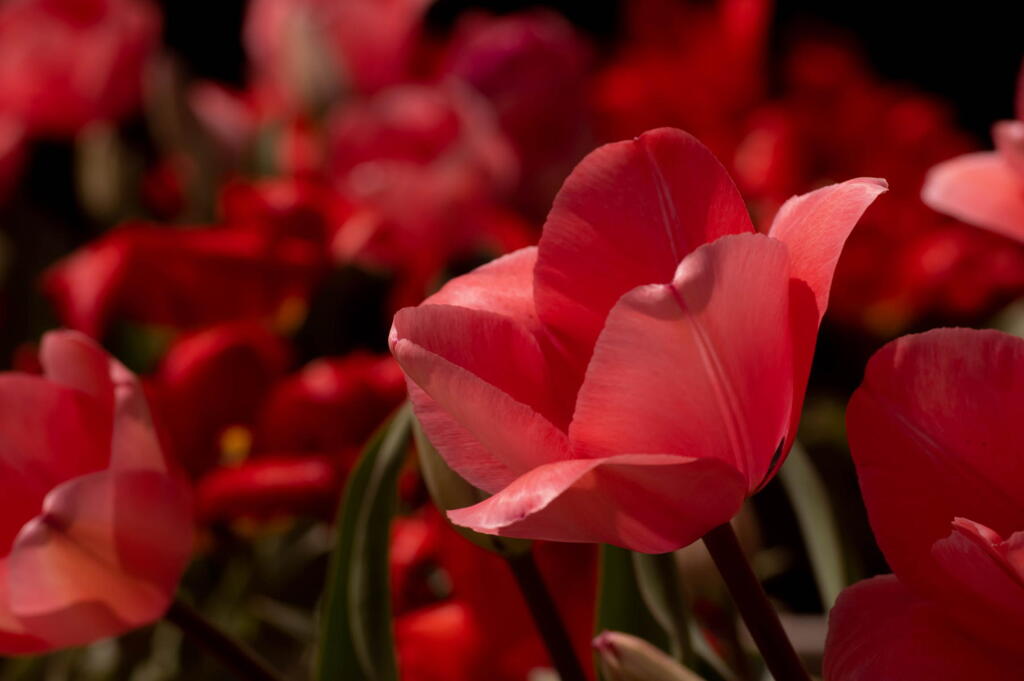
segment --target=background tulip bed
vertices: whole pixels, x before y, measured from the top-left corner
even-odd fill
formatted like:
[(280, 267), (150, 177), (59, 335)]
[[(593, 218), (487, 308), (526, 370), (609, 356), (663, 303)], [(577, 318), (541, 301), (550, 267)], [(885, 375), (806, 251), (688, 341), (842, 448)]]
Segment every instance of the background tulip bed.
[[(1010, 10), (994, 3), (964, 19), (966, 29), (992, 25), (992, 41), (966, 40), (976, 50), (957, 65), (978, 76), (942, 78), (955, 65), (938, 40), (892, 47), (890, 33), (854, 12), (756, 0), (632, 0), (591, 6), (401, 0), (260, 0), (208, 3), (131, 0), (0, 0), (0, 360), (6, 370), (51, 375), (43, 333), (62, 326), (93, 338), (139, 378), (164, 455), (188, 486), (195, 536), (177, 598), (265, 658), (284, 678), (537, 681), (552, 678), (551, 662), (505, 557), (531, 551), (589, 676), (596, 673), (592, 636), (606, 626), (633, 631), (677, 656), (692, 657), (706, 678), (758, 679), (759, 659), (705, 550), (698, 544), (656, 560), (584, 544), (493, 542), (452, 527), (438, 509), (472, 504), (410, 418), (403, 373), (387, 349), (394, 312), (419, 303), (446, 281), (505, 253), (536, 243), (555, 194), (573, 167), (595, 147), (665, 126), (683, 128), (707, 145), (734, 178), (756, 226), (765, 230), (788, 197), (853, 177), (885, 177), (890, 188), (857, 223), (838, 266), (810, 380), (797, 445), (778, 476), (733, 521), (742, 544), (808, 668), (820, 670), (828, 610), (844, 586), (889, 569), (874, 543), (847, 448), (843, 412), (870, 356), (889, 339), (933, 326), (964, 325), (1024, 332), (1024, 245), (936, 212), (920, 201), (924, 176), (936, 163), (990, 146), (988, 124), (1011, 117), (1022, 46), (1004, 29)], [(0, 681), (225, 679), (223, 663), (164, 620), (86, 645), (0, 660)], [(23, 652), (6, 644), (0, 607), (0, 652)], [(59, 430), (57, 410), (38, 427)]]

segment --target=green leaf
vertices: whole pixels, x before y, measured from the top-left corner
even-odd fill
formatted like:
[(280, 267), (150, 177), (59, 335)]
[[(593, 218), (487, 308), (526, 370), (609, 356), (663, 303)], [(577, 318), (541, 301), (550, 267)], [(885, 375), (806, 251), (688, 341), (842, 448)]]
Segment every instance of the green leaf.
[(840, 592), (848, 584), (843, 559), (844, 554), (842, 544), (827, 490), (812, 461), (797, 441), (778, 475), (793, 506), (815, 577), (820, 596), (826, 612), (830, 610)]
[(675, 563), (674, 554), (670, 553), (652, 555), (633, 552), (633, 563), (637, 584), (641, 595), (650, 613), (665, 632), (668, 642), (668, 652), (678, 661), (691, 666), (695, 660), (690, 642), (690, 624), (687, 615), (688, 606), (682, 591), (678, 570)]
[(666, 651), (671, 648), (666, 632), (651, 613), (643, 597), (637, 580), (632, 552), (618, 547), (603, 545), (601, 549), (598, 590), (597, 612), (595, 627), (596, 634), (608, 630), (631, 634), (647, 641)]
[(388, 558), (391, 520), (397, 503), (397, 477), (405, 458), (411, 431), (412, 413), (406, 404), (371, 440), (348, 481), (337, 521), (337, 541), (330, 564), (319, 646), (318, 680), (323, 681), (397, 681), (398, 675), (391, 618)]
[[(450, 468), (426, 437), (418, 420), (414, 419), (413, 430), (421, 473), (435, 506), (443, 512), (476, 504), (486, 496), (482, 492), (468, 483)], [(452, 525), (455, 530), (464, 537), (478, 546), (502, 556), (510, 556), (519, 555), (528, 551), (532, 545), (531, 541), (478, 533), (464, 527)]]

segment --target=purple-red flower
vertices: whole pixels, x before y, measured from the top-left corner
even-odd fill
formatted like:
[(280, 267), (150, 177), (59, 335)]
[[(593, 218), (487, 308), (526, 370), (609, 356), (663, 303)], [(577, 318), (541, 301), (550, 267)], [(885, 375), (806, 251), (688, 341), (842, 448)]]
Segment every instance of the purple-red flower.
[(992, 133), (996, 147), (996, 151), (967, 154), (939, 164), (931, 169), (922, 192), (922, 200), (936, 210), (1020, 241), (1024, 241), (1024, 69), (1022, 69), (1018, 85), (1016, 120), (1000, 121), (994, 125)]
[(899, 339), (885, 346), (870, 360), (863, 383), (851, 400), (847, 415), (850, 445), (874, 534), (894, 573), (862, 582), (845, 591), (832, 611), (824, 674), (829, 681), (931, 680), (966, 681), (979, 678), (1006, 681), (1019, 678), (1024, 662), (1019, 633), (1024, 625), (1024, 507), (1019, 492), (1024, 480), (1024, 460), (1020, 455), (1020, 419), (1024, 397), (1024, 340), (994, 331), (941, 329)]
[(10, 373), (0, 374), (0, 488), (4, 497), (4, 512), (0, 521), (0, 652), (6, 654), (30, 653), (77, 645), (116, 635), (159, 619), (167, 608), (192, 549), (192, 515), (186, 488), (168, 467), (153, 428), (138, 379), (82, 334), (64, 331), (45, 335), (40, 349), (43, 376)]
[(882, 180), (856, 179), (792, 199), (779, 212), (768, 234), (755, 234), (742, 199), (725, 170), (705, 147), (681, 130), (661, 129), (593, 151), (571, 174), (556, 199), (538, 247), (522, 249), (451, 282), (418, 307), (398, 312), (390, 336), (391, 349), (406, 373), (415, 410), (433, 444), (459, 474), (493, 496), (475, 506), (450, 512), (453, 521), (481, 532), (540, 539), (610, 543), (645, 552), (664, 552), (684, 546), (733, 516), (744, 499), (773, 476), (793, 439), (820, 319), (826, 308), (833, 270), (846, 237), (868, 205), (886, 188)]

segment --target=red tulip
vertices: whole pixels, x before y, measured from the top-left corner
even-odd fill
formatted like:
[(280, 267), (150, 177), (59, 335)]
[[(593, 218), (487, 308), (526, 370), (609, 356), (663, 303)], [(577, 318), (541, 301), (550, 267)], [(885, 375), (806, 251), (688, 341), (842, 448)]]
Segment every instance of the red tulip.
[(5, 198), (8, 192), (14, 184), (22, 164), (24, 153), (24, 130), (22, 125), (12, 118), (0, 115), (0, 203)]
[(342, 476), (335, 461), (331, 457), (320, 455), (304, 455), (282, 456), (258, 457), (234, 467), (223, 467), (206, 474), (197, 485), (197, 501), (199, 517), (206, 522), (251, 518), (261, 520), (298, 514), (329, 518), (335, 509), (335, 502), (342, 483)]
[(115, 316), (139, 322), (189, 328), (236, 319), (281, 319), (297, 305), (301, 308), (327, 265), (324, 252), (304, 239), (277, 235), (249, 225), (186, 229), (160, 227), (149, 225), (130, 225), (116, 229), (57, 263), (48, 271), (43, 284), (65, 324), (98, 337)]
[(355, 353), (341, 358), (322, 358), (311, 363), (295, 374), (276, 384), (267, 397), (260, 412), (255, 434), (255, 445), (259, 450), (346, 453), (358, 450), (405, 398), (406, 391), (400, 370), (391, 357)]
[(936, 210), (1024, 242), (1024, 69), (1022, 69), (1019, 84), (1017, 120), (997, 122), (993, 129), (996, 150), (992, 152), (980, 152), (964, 155), (942, 163), (931, 169), (922, 192), (922, 200)]
[(1020, 416), (1024, 393), (1024, 340), (994, 331), (942, 329), (898, 339), (881, 349), (868, 364), (864, 382), (851, 399), (847, 419), (851, 450), (876, 538), (895, 574), (862, 582), (844, 592), (832, 614), (825, 663), (828, 681), (922, 680), (1017, 679), (1024, 664), (1019, 632), (1024, 625), (1024, 511), (1019, 492), (1024, 480), (1024, 460), (1020, 455)]
[(593, 151), (572, 173), (556, 199), (538, 247), (520, 250), (449, 283), (421, 306), (398, 312), (390, 336), (391, 349), (406, 373), (415, 410), (432, 442), (457, 473), (494, 496), (475, 506), (449, 512), (452, 521), (481, 532), (526, 538), (610, 543), (645, 552), (665, 552), (686, 545), (732, 517), (745, 497), (760, 488), (775, 472), (793, 438), (820, 319), (826, 308), (833, 270), (846, 237), (868, 205), (886, 188), (882, 180), (856, 179), (792, 199), (780, 211), (767, 235), (754, 233), (743, 202), (727, 174), (706, 148), (681, 130), (661, 129)]
[(184, 487), (169, 472), (154, 432), (140, 385), (135, 376), (81, 334), (66, 331), (46, 334), (40, 347), (44, 375), (0, 374), (0, 483), (3, 487), (4, 511), (0, 520), (0, 653), (19, 654), (77, 645), (118, 634), (158, 619), (166, 610), (192, 549), (191, 508)]
[(159, 38), (160, 18), (155, 5), (142, 0), (25, 0), (0, 4), (0, 110), (21, 120), (33, 134), (71, 136), (91, 122), (119, 117), (131, 112), (138, 104), (141, 96), (143, 66)]

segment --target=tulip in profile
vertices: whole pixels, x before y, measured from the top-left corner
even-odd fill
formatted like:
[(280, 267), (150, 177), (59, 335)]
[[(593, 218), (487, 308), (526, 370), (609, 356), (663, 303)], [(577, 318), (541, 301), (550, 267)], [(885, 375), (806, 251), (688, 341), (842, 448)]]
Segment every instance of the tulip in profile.
[(0, 375), (0, 488), (4, 501), (0, 532), (0, 654), (8, 655), (45, 651), (114, 636), (163, 616), (192, 549), (192, 523), (188, 497), (179, 480), (170, 474), (153, 429), (142, 390), (135, 376), (77, 331), (48, 333), (41, 345), (43, 376), (9, 373)]
[(767, 235), (754, 232), (743, 201), (725, 170), (703, 145), (680, 130), (660, 129), (595, 150), (573, 171), (556, 198), (538, 246), (519, 250), (454, 280), (418, 307), (402, 309), (395, 317), (389, 345), (407, 375), (413, 405), (428, 437), (455, 471), (493, 496), (474, 506), (449, 512), (452, 521), (483, 533), (561, 541), (604, 542), (654, 554), (682, 547), (729, 520), (743, 501), (773, 476), (793, 439), (818, 326), (826, 306), (833, 271), (846, 238), (864, 210), (886, 188), (883, 181), (859, 178), (794, 198), (782, 207)]
[(1016, 120), (999, 121), (992, 127), (996, 150), (962, 155), (933, 167), (929, 173), (922, 191), (922, 200), (935, 210), (1020, 241), (1024, 241), (1024, 70), (1022, 70), (1018, 85)]
[(1024, 622), (1024, 504), (1019, 493), (1024, 482), (1024, 460), (1021, 456), (1020, 419), (1024, 402), (1024, 340), (995, 331), (943, 329), (897, 339), (878, 352), (869, 363), (863, 384), (852, 397), (846, 416), (851, 449), (873, 530), (894, 574), (864, 581), (844, 591), (831, 615), (824, 671), (827, 681), (965, 681), (982, 678), (997, 681), (1019, 679), (1024, 660), (1020, 637)]

